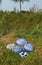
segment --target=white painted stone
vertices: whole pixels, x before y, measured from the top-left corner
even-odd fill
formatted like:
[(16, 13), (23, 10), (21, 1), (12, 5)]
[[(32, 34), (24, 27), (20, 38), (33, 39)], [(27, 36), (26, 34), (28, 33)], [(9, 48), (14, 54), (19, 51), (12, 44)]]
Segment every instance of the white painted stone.
[(15, 48), (15, 44), (9, 44), (5, 47), (8, 49), (13, 49), (14, 46)]

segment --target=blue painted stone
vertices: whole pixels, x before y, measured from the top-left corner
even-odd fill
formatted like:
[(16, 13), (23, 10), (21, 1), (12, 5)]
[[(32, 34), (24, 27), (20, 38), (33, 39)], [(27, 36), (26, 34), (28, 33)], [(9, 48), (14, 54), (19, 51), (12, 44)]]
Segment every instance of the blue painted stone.
[(31, 44), (26, 44), (28, 45), (24, 45), (24, 51), (25, 51), (29, 52), (34, 50), (35, 49), (33, 45)]
[(28, 42), (24, 39), (19, 39), (15, 42), (19, 45), (26, 45), (27, 43)]
[(21, 52), (22, 51), (21, 47), (17, 46), (15, 46), (12, 50), (16, 52)]

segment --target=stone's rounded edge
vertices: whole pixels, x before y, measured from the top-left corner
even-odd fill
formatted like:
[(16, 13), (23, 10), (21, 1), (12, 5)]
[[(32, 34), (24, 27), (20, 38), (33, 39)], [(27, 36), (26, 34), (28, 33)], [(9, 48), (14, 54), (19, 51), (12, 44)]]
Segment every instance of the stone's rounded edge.
[(8, 44), (6, 47), (6, 49), (11, 49), (16, 46), (15, 45), (15, 44)]
[(26, 44), (28, 45), (24, 45), (24, 51), (29, 52), (33, 51), (34, 50), (35, 50), (34, 46), (31, 44)]
[(15, 42), (19, 45), (26, 45), (27, 43), (28, 42), (24, 39), (19, 39)]

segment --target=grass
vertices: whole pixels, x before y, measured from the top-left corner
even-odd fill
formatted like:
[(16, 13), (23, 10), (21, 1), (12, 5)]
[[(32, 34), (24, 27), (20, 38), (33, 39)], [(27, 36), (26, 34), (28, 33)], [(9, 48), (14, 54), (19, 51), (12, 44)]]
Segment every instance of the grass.
[[(36, 13), (18, 13), (16, 14), (17, 13), (12, 13), (8, 12), (7, 14), (7, 12), (3, 13), (5, 12), (0, 12), (0, 65), (42, 65), (42, 12)], [(35, 51), (31, 52), (30, 52), (28, 57), (22, 58), (18, 55), (19, 54), (12, 51), (13, 50), (8, 50), (6, 49), (6, 45), (12, 42), (16, 43), (16, 40), (19, 38), (23, 38), (27, 40), (27, 41), (35, 46)]]

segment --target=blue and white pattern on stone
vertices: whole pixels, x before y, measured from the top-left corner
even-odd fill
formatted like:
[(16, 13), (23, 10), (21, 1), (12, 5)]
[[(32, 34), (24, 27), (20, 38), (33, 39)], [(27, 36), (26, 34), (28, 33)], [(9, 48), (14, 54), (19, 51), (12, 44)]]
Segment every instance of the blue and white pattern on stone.
[(28, 42), (24, 39), (19, 39), (15, 42), (19, 45), (26, 45), (27, 43)]
[(24, 45), (24, 51), (30, 52), (34, 50), (35, 49), (33, 45), (31, 44), (26, 44), (28, 45)]
[(20, 46), (15, 46), (15, 48), (14, 46), (12, 50), (19, 53), (23, 50), (22, 49)]

